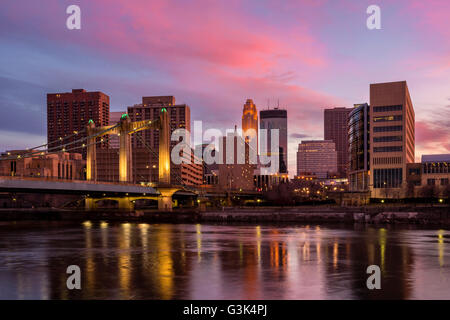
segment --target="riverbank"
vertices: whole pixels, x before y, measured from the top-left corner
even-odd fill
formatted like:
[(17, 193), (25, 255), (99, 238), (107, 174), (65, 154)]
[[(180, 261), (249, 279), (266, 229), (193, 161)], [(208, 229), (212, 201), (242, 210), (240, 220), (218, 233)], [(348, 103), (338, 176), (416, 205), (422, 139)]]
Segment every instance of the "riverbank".
[(83, 221), (87, 220), (128, 221), (162, 223), (194, 223), (209, 222), (242, 223), (337, 223), (394, 224), (443, 225), (450, 225), (450, 208), (443, 206), (418, 206), (414, 207), (402, 206), (382, 206), (350, 207), (346, 208), (335, 206), (322, 207), (318, 206), (308, 207), (271, 207), (249, 208), (225, 208), (221, 210), (201, 212), (197, 210), (176, 210), (172, 212), (161, 212), (149, 210), (137, 210), (133, 212), (127, 212), (110, 210), (89, 212), (73, 210), (64, 210), (52, 208), (22, 209), (0, 209), (0, 221), (51, 220)]

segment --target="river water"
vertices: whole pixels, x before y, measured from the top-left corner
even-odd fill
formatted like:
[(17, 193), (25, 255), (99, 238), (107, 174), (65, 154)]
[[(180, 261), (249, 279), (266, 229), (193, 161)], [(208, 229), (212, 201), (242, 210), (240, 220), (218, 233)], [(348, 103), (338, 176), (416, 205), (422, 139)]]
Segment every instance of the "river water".
[[(0, 299), (450, 299), (450, 230), (422, 229), (388, 226), (384, 227), (313, 225), (243, 225), (114, 223), (85, 221), (81, 223), (47, 222), (0, 222)], [(69, 276), (66, 272), (69, 265), (78, 265), (81, 271), (81, 290), (69, 290), (65, 284)], [(365, 282), (370, 275), (366, 273), (368, 265), (378, 265), (381, 271), (381, 290), (369, 290)]]

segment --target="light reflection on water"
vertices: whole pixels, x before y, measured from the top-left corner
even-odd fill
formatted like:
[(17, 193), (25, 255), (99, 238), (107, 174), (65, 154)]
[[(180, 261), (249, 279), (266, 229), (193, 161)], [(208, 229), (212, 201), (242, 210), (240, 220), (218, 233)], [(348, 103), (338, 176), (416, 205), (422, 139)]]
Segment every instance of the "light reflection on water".
[[(450, 230), (421, 230), (410, 228), (351, 226), (344, 227), (309, 225), (288, 226), (246, 225), (114, 223), (85, 221), (81, 224), (69, 224), (60, 222), (4, 223), (0, 224), (0, 299), (393, 299), (450, 299)], [(372, 264), (379, 264), (382, 275), (382, 289), (369, 291), (366, 287), (366, 267)], [(79, 265), (82, 271), (82, 290), (68, 290), (66, 268), (71, 264)]]

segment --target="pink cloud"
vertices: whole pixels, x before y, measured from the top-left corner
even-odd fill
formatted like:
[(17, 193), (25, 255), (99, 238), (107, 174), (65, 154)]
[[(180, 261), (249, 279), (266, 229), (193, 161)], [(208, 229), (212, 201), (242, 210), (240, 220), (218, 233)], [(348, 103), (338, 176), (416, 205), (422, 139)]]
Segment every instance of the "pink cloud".
[(422, 154), (431, 153), (450, 153), (450, 132), (448, 128), (450, 127), (450, 122), (448, 117), (443, 120), (430, 122), (426, 121), (416, 121), (416, 155), (419, 156)]

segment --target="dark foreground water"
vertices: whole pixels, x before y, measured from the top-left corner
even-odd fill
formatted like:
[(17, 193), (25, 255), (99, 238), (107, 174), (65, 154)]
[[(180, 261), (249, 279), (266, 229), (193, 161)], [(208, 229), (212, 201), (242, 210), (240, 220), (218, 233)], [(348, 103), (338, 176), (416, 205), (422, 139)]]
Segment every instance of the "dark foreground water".
[[(417, 230), (411, 228), (341, 227), (310, 225), (267, 226), (225, 225), (103, 223), (87, 221), (81, 224), (70, 224), (59, 222), (36, 222), (0, 223), (0, 299), (379, 299), (450, 299), (450, 230)], [(366, 267), (374, 264), (380, 266), (382, 290), (368, 290), (366, 284)], [(81, 270), (81, 290), (68, 290), (66, 284), (67, 277), (66, 270), (69, 265), (78, 265)]]

